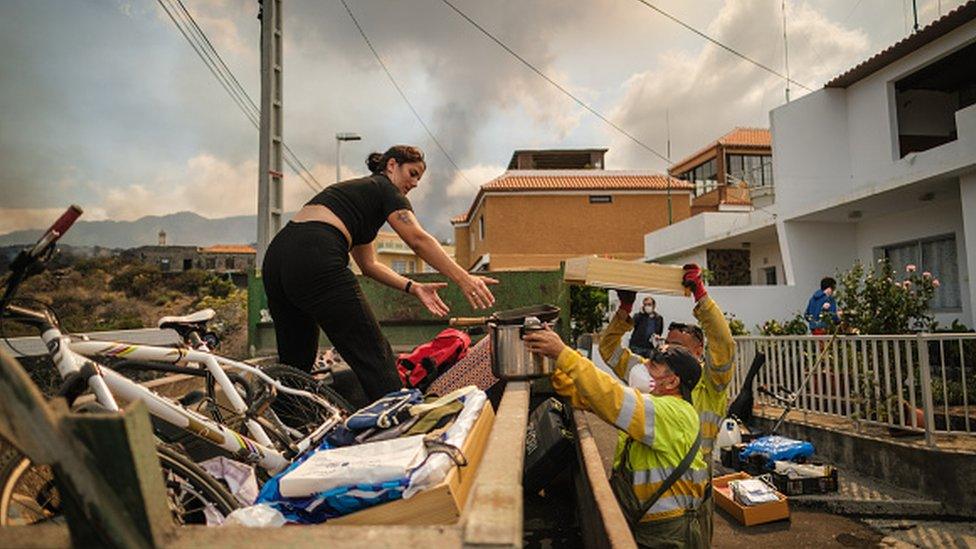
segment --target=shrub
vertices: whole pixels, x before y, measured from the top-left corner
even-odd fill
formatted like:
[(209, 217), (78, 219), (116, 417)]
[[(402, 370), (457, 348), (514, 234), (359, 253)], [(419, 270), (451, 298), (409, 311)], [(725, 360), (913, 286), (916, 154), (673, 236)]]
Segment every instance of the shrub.
[(725, 313), (725, 317), (727, 322), (728, 322), (731, 333), (734, 336), (748, 335), (749, 333), (745, 326), (744, 322), (736, 318), (734, 314), (729, 313)]
[(807, 333), (808, 323), (800, 313), (796, 313), (791, 319), (787, 320), (779, 321), (775, 319), (771, 319), (756, 327), (758, 332), (762, 335), (767, 336), (804, 335)]
[(858, 261), (849, 271), (838, 275), (839, 288), (837, 294), (837, 302), (841, 315), (842, 330), (849, 333), (876, 334), (901, 334), (916, 331), (930, 331), (933, 326), (933, 318), (929, 311), (928, 304), (940, 282), (928, 273), (919, 273), (914, 265), (905, 265), (903, 280), (901, 273), (896, 273), (887, 259), (880, 259), (873, 268), (867, 269)]
[(608, 290), (589, 286), (570, 286), (571, 330), (571, 341), (575, 342), (582, 334), (596, 332), (603, 326), (607, 312)]

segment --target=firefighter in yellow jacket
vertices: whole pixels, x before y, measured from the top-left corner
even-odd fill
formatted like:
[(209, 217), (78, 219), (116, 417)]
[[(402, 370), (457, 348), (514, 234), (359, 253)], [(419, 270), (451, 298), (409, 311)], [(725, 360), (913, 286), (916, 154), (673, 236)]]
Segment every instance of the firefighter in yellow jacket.
[[(709, 545), (711, 532), (710, 469), (708, 464), (719, 421), (725, 410), (734, 348), (728, 326), (720, 310), (707, 295), (697, 266), (685, 266), (685, 282), (696, 298), (695, 315), (710, 338), (707, 350), (693, 326), (676, 326), (669, 331), (668, 343), (647, 361), (620, 347), (621, 336), (632, 327), (627, 308), (633, 301), (633, 294), (622, 293), (622, 307), (601, 337), (600, 353), (620, 379), (604, 373), (587, 360), (564, 345), (557, 335), (549, 331), (526, 335), (528, 350), (556, 358), (557, 370), (551, 378), (557, 393), (570, 398), (573, 406), (590, 410), (622, 430), (614, 464), (615, 481), (626, 474), (637, 503), (646, 503), (692, 447), (700, 430), (701, 450), (685, 473), (654, 502), (633, 528), (636, 541), (645, 547), (704, 547)], [(625, 513), (632, 512), (635, 504), (616, 490)], [(649, 385), (640, 389), (624, 385), (622, 380), (630, 380), (632, 385)]]

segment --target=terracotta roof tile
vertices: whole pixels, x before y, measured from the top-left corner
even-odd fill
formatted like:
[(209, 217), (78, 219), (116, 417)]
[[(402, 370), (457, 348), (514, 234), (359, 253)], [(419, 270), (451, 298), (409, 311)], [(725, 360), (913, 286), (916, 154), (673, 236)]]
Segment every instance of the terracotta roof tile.
[(771, 131), (767, 128), (735, 128), (702, 148), (674, 163), (669, 170), (670, 173), (682, 172), (697, 165), (696, 159), (702, 156), (707, 152), (719, 145), (730, 147), (742, 147), (771, 148)]
[(201, 253), (216, 253), (239, 254), (256, 254), (256, 249), (249, 245), (219, 244), (201, 249)]
[(884, 67), (905, 56), (976, 18), (976, 1), (971, 1), (960, 6), (916, 32), (892, 45), (827, 82), (823, 87), (830, 88), (845, 88), (870, 75)]
[(720, 144), (730, 146), (748, 146), (767, 147), (771, 146), (771, 131), (767, 128), (735, 128), (734, 130), (721, 137), (716, 141)]
[[(670, 189), (675, 192), (690, 192), (695, 188), (692, 184), (666, 175), (639, 171), (593, 170), (510, 170), (493, 180), (483, 185), (471, 206), (472, 210), (477, 204), (484, 193), (499, 192), (594, 191), (661, 191)], [(451, 217), (451, 224), (466, 223), (471, 213), (470, 208), (467, 213)]]

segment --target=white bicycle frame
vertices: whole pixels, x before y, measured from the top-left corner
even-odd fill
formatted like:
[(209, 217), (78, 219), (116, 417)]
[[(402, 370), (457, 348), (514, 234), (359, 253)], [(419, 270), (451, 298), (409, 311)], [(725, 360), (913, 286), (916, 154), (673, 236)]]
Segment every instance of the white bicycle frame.
[(187, 409), (171, 399), (158, 394), (107, 367), (93, 362), (91, 357), (115, 357), (136, 360), (142, 360), (184, 366), (190, 363), (199, 363), (207, 369), (221, 389), (234, 411), (243, 415), (247, 410), (247, 405), (224, 370), (224, 367), (250, 373), (282, 393), (308, 398), (328, 411), (331, 417), (295, 445), (300, 453), (319, 442), (330, 429), (341, 420), (340, 411), (328, 401), (313, 393), (284, 386), (255, 367), (202, 351), (180, 348), (167, 348), (107, 341), (75, 340), (65, 335), (56, 327), (51, 327), (41, 335), (62, 378), (74, 372), (81, 372), (80, 364), (93, 363), (97, 373), (89, 377), (88, 383), (100, 405), (110, 410), (119, 410), (115, 396), (129, 402), (139, 400), (145, 402), (152, 415), (205, 439), (247, 462), (257, 464), (273, 475), (288, 466), (290, 462), (276, 449), (264, 428), (256, 420), (248, 419), (246, 425), (251, 438), (236, 432), (195, 411)]

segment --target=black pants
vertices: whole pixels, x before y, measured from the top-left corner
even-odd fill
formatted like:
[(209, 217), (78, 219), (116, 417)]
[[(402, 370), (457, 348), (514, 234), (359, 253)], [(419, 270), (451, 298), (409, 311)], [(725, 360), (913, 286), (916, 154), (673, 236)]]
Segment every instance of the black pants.
[(342, 357), (351, 367), (369, 399), (374, 400), (403, 386), (396, 371), (394, 356), (389, 343), (383, 335), (354, 275), (348, 267), (349, 256), (346, 238), (337, 228), (322, 222), (288, 223), (275, 237), (266, 252), (262, 268), (263, 282), (275, 328), (279, 361), (308, 372), (313, 365), (318, 348), (319, 328), (323, 330)]

